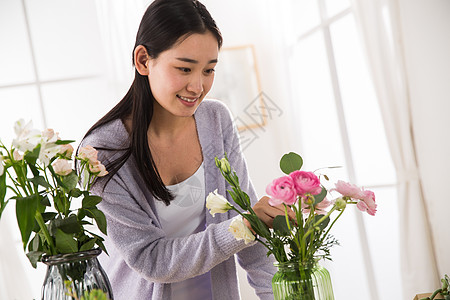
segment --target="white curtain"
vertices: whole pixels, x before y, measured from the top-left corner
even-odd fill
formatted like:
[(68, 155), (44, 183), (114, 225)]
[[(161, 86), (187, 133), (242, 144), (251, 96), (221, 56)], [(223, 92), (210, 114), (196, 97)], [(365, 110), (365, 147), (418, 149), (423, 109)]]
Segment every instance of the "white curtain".
[(402, 270), (403, 293), (406, 299), (412, 299), (417, 293), (435, 290), (440, 285), (433, 240), (430, 229), (430, 223), (417, 164), (416, 151), (414, 144), (414, 133), (412, 129), (411, 108), (409, 96), (404, 54), (402, 47), (402, 36), (400, 30), (398, 4), (397, 0), (379, 0), (375, 1), (357, 0), (352, 0), (355, 13), (365, 47), (368, 63), (381, 109), (386, 133), (393, 161), (397, 172), (400, 225), (401, 262)]
[(103, 42), (106, 59), (108, 65), (107, 69), (108, 79), (111, 88), (112, 96), (116, 98), (123, 96), (129, 87), (134, 76), (132, 64), (132, 53), (139, 24), (147, 6), (153, 1), (150, 0), (96, 0), (97, 14)]

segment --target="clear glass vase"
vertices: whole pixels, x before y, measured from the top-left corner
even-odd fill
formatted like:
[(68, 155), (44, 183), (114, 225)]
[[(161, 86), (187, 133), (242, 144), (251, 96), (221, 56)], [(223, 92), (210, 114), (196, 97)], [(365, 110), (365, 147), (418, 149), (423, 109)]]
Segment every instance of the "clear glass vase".
[(96, 257), (102, 252), (101, 249), (94, 249), (75, 253), (63, 254), (52, 256), (44, 256), (42, 261), (48, 266), (46, 275), (42, 289), (42, 300), (69, 300), (76, 299), (69, 295), (65, 282), (69, 280), (72, 293), (76, 295), (79, 300), (85, 291), (90, 291), (96, 289), (101, 290), (106, 293), (108, 299), (113, 300), (112, 290), (107, 276)]
[(275, 265), (278, 269), (272, 280), (272, 284), (274, 295), (274, 300), (334, 300), (334, 298), (330, 275), (326, 269), (318, 264), (316, 264), (309, 266), (305, 266), (297, 262), (286, 262), (284, 263), (275, 263)]

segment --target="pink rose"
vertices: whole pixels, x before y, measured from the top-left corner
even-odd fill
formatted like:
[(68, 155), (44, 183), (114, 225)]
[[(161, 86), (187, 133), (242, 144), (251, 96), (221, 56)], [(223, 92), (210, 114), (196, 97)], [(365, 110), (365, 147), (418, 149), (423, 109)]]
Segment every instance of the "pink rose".
[(335, 190), (344, 196), (347, 196), (353, 199), (361, 199), (364, 195), (363, 191), (357, 186), (353, 184), (349, 183), (340, 180), (334, 185), (336, 186)]
[(97, 174), (98, 177), (102, 177), (108, 174), (104, 165), (99, 162), (101, 161), (97, 161), (94, 165), (89, 164), (89, 169), (92, 174)]
[(74, 148), (69, 144), (63, 144), (65, 145), (61, 145), (61, 146), (58, 153), (64, 156), (65, 157), (69, 158), (71, 157), (74, 150)]
[(95, 165), (98, 161), (97, 157), (98, 151), (94, 148), (92, 146), (88, 145), (89, 146), (82, 147), (79, 152), (79, 157), (84, 160), (84, 159), (88, 160), (90, 165)]
[(359, 202), (357, 204), (358, 209), (359, 209), (364, 212), (366, 212), (370, 215), (374, 216), (377, 210), (377, 205), (375, 202), (375, 195), (372, 191), (368, 190), (364, 190), (366, 191), (363, 191), (363, 196)]
[(320, 181), (318, 177), (314, 173), (310, 172), (300, 171), (294, 171), (289, 175), (292, 179), (295, 185), (296, 192), (301, 196), (308, 194), (316, 195), (320, 193), (322, 189), (320, 185)]
[(57, 159), (56, 161), (52, 163), (53, 168), (56, 174), (63, 176), (65, 176), (71, 173), (72, 171), (72, 167), (68, 161), (69, 160), (61, 159)]
[(276, 179), (272, 181), (273, 182), (266, 187), (266, 193), (273, 197), (269, 201), (269, 205), (275, 206), (279, 205), (283, 203), (290, 205), (294, 204), (297, 200), (297, 196), (294, 182), (290, 176), (285, 176)]

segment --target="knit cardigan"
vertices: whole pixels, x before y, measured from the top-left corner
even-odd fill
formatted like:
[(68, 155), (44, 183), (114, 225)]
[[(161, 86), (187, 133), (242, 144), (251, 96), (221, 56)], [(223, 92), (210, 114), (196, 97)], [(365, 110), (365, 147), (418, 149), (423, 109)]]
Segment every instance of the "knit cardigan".
[[(212, 294), (215, 300), (236, 300), (240, 298), (234, 257), (247, 273), (247, 279), (260, 299), (273, 299), (271, 280), (275, 271), (272, 258), (266, 256), (267, 249), (257, 241), (247, 245), (242, 241), (237, 241), (228, 230), (232, 218), (237, 214), (231, 211), (213, 216), (206, 212), (206, 230), (185, 237), (173, 238), (167, 237), (162, 229), (155, 208), (155, 200), (137, 170), (135, 159), (131, 156), (111, 179), (104, 189), (101, 181), (93, 187), (92, 191), (103, 198), (98, 207), (105, 213), (107, 220), (107, 235), (105, 243), (109, 256), (103, 255), (100, 260), (110, 280), (115, 300), (148, 299), (170, 299), (171, 283), (181, 281), (211, 271)], [(246, 164), (239, 142), (239, 136), (229, 111), (221, 102), (213, 100), (204, 100), (194, 114), (205, 167), (205, 195), (217, 189), (220, 194), (226, 196), (229, 202), (235, 204), (226, 191), (229, 187), (216, 167), (214, 159), (227, 153), (231, 165), (238, 175), (241, 187), (249, 196), (253, 205), (258, 199), (248, 175)], [(95, 130), (83, 140), (81, 146), (90, 145), (97, 148), (103, 147), (117, 149), (123, 148), (129, 144), (129, 135), (120, 119), (110, 122)], [(99, 152), (99, 160), (105, 163), (115, 158), (119, 154), (104, 150)]]

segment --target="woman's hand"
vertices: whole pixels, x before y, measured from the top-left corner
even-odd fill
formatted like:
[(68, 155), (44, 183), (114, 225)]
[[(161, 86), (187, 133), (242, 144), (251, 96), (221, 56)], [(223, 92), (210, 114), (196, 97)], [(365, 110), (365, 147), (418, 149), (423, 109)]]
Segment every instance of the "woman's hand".
[[(285, 215), (285, 209), (284, 205), (272, 206), (269, 203), (269, 197), (263, 196), (253, 207), (254, 211), (258, 217), (260, 219), (271, 229), (273, 225), (273, 219), (278, 215)], [(291, 208), (287, 207), (289, 219), (296, 220), (295, 212)], [(253, 231), (249, 222), (245, 218), (244, 220), (245, 224)]]

